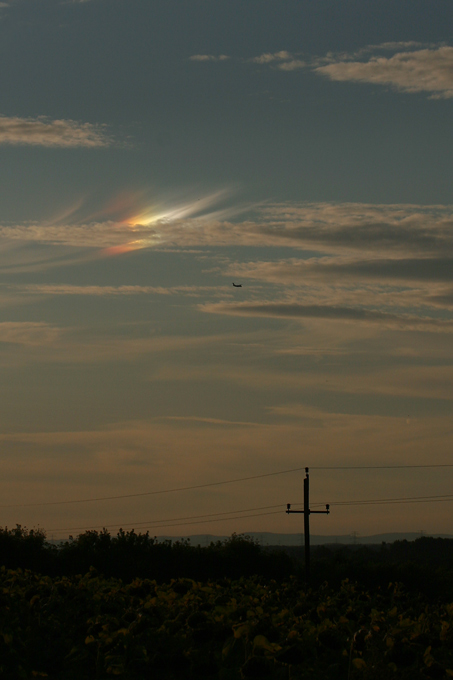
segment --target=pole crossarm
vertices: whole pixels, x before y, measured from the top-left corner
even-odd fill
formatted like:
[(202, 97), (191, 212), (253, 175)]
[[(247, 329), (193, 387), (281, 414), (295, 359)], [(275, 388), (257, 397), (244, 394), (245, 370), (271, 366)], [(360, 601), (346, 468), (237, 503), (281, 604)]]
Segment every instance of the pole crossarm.
[[(313, 510), (308, 509), (308, 514), (330, 514), (330, 505), (326, 503), (326, 510), (322, 511), (318, 510), (319, 511)], [(286, 514), (293, 514), (291, 513), (300, 514), (305, 514), (305, 510), (291, 510), (291, 504), (287, 504), (287, 507)]]

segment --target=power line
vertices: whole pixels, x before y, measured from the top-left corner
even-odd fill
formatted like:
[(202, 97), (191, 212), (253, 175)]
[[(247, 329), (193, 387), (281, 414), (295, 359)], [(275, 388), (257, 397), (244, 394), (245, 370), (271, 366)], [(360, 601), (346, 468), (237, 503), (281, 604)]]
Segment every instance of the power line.
[[(266, 506), (240, 510), (179, 518), (171, 518), (164, 520), (151, 520), (125, 524), (121, 523), (106, 525), (103, 528), (144, 525), (151, 528), (169, 528), (230, 520), (279, 514), (283, 510), (278, 510), (274, 512), (268, 512), (244, 515), (238, 517), (224, 516), (246, 512), (252, 512), (263, 509), (283, 508), (283, 503), (278, 505)], [(335, 506), (348, 506), (392, 504), (397, 503), (402, 504), (453, 501), (453, 494), (441, 494), (443, 495), (408, 497), (403, 497), (379, 499), (368, 499), (353, 501), (335, 501), (330, 503), (330, 507)], [(75, 527), (59, 529), (50, 529), (49, 531), (59, 532), (64, 531), (77, 531), (94, 530), (98, 527)], [(326, 505), (321, 503), (313, 503), (313, 507)], [(297, 506), (302, 505), (301, 503), (291, 504)], [(193, 519), (197, 521), (187, 521)]]
[(409, 500), (405, 501), (401, 500), (395, 501), (377, 501), (365, 503), (357, 503), (343, 504), (346, 505), (371, 505), (394, 504), (400, 504), (417, 503), (440, 502), (449, 501), (453, 501), (452, 497), (446, 497), (442, 498), (438, 498), (414, 500)]
[[(150, 520), (137, 522), (119, 523), (103, 525), (103, 528), (121, 527), (147, 525), (158, 526), (163, 523), (183, 521), (184, 522), (193, 519), (199, 519), (221, 517), (221, 516), (237, 514), (245, 512), (252, 512), (260, 510), (265, 510), (278, 508), (282, 508), (284, 504), (280, 502), (279, 504), (239, 510), (221, 512), (219, 513), (212, 513), (194, 516), (184, 517), (169, 518), (161, 520)], [(86, 530), (97, 529), (98, 525), (94, 526), (86, 527), (74, 527), (63, 529), (67, 531)], [(58, 529), (51, 529), (48, 531), (61, 531)], [(237, 519), (234, 517), (226, 517), (226, 519)], [(301, 505), (297, 503), (293, 505)]]
[(92, 502), (147, 496), (164, 494), (183, 491), (194, 490), (210, 487), (223, 485), (273, 476), (304, 470), (304, 467), (297, 467), (297, 468), (274, 472), (234, 479), (196, 485), (138, 493), (113, 496), (71, 500), (61, 501), (53, 501), (32, 503), (3, 505), (0, 506), (2, 508), (61, 505)]
[[(351, 501), (335, 501), (330, 503), (330, 505), (342, 506), (365, 505), (395, 503), (418, 502), (425, 502), (447, 500), (453, 500), (453, 494), (443, 494), (439, 495), (424, 496), (408, 497), (402, 497), (379, 499), (371, 499)], [(320, 506), (326, 504), (316, 503), (312, 505)]]
[[(147, 526), (154, 528), (169, 528), (185, 526), (191, 526), (197, 524), (211, 523), (213, 522), (226, 521), (232, 519), (243, 519), (253, 517), (259, 517), (271, 515), (281, 514), (282, 510), (276, 510), (278, 511), (273, 511), (262, 513), (243, 515), (235, 518), (233, 517), (224, 517), (213, 519), (208, 519), (196, 521), (182, 522), (174, 524), (164, 524), (156, 525), (152, 523), (143, 523)], [(69, 531), (72, 529), (52, 529), (53, 532)], [(122, 527), (121, 523), (116, 525), (109, 525), (114, 526)], [(82, 530), (85, 528), (82, 527), (77, 530)], [(278, 507), (282, 507), (281, 503)]]
[[(208, 483), (168, 489), (121, 495), (70, 500), (58, 501), (35, 502), (22, 504), (16, 504), (0, 505), (0, 508), (37, 507), (59, 505), (76, 504), (141, 497), (186, 491), (230, 484), (297, 472), (305, 470), (305, 466), (295, 468), (257, 475)], [(453, 464), (427, 464), (425, 465), (393, 465), (371, 466), (315, 466), (310, 468), (313, 470), (351, 470), (404, 469), (415, 468), (413, 469), (432, 468), (452, 468)]]
[(365, 470), (388, 469), (396, 469), (419, 468), (446, 468), (453, 467), (453, 464), (411, 464), (407, 465), (390, 465), (368, 466), (310, 466), (310, 470)]

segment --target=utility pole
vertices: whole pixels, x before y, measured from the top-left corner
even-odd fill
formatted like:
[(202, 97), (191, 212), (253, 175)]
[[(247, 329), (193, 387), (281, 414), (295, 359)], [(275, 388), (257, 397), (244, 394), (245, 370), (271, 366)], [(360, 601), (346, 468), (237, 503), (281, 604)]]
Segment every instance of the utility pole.
[(309, 520), (310, 514), (330, 514), (330, 505), (326, 503), (326, 510), (322, 511), (310, 510), (309, 503), (309, 468), (306, 466), (305, 471), (306, 475), (304, 479), (304, 510), (291, 510), (291, 504), (287, 504), (287, 508), (286, 513), (289, 514), (293, 513), (304, 514), (304, 534), (305, 556), (305, 572), (306, 582), (309, 583), (310, 571), (310, 535)]

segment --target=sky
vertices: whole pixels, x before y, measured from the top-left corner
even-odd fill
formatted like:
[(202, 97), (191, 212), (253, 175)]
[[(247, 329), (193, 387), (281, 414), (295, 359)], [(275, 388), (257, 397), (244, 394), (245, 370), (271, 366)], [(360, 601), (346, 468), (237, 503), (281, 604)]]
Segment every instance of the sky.
[[(302, 532), (301, 516), (285, 514), (286, 503), (302, 503), (304, 467), (309, 466), (312, 508), (331, 503), (331, 514), (311, 517), (311, 533), (331, 535), (418, 531), (453, 534), (450, 501), (438, 497), (452, 494), (453, 276), (452, 116), (453, 112), (453, 4), (449, 1), (399, 0), (11, 0), (0, 2), (0, 526), (43, 527), (50, 538), (101, 528), (148, 530), (154, 535)], [(357, 500), (419, 499), (412, 503), (353, 505)]]

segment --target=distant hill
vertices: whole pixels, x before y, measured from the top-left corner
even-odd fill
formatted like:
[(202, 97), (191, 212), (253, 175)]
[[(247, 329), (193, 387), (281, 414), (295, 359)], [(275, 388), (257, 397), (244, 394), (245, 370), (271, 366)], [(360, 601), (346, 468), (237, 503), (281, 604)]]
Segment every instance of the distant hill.
[[(365, 536), (349, 534), (345, 535), (310, 535), (310, 541), (311, 545), (317, 545), (340, 544), (344, 545), (359, 544), (369, 545), (372, 544), (391, 543), (398, 540), (414, 541), (422, 535), (419, 531), (410, 533), (387, 533)], [(268, 546), (271, 545), (291, 546), (302, 545), (304, 540), (303, 534), (299, 533), (284, 534), (265, 532), (244, 532), (249, 536), (257, 541), (262, 545)], [(199, 534), (186, 536), (157, 536), (159, 541), (169, 540), (173, 541), (182, 540), (190, 540), (191, 545), (198, 545), (205, 546), (213, 542), (226, 540), (230, 536), (222, 536), (207, 534)], [(453, 538), (453, 535), (445, 534), (429, 534), (435, 538)]]
[[(310, 535), (310, 545), (329, 545), (333, 544), (344, 545), (378, 545), (384, 542), (391, 543), (400, 540), (414, 541), (422, 536), (430, 536), (434, 538), (448, 538), (453, 539), (453, 534), (427, 534), (419, 532), (384, 533), (366, 536), (350, 534), (342, 535)], [(304, 533), (293, 533), (289, 534), (265, 532), (243, 532), (264, 546), (293, 546), (304, 545)], [(208, 546), (211, 542), (224, 541), (231, 537), (227, 535), (198, 534), (194, 535), (169, 535), (157, 536), (158, 541), (162, 542), (168, 540), (173, 541), (189, 540), (192, 545)], [(69, 539), (48, 539), (49, 544), (60, 545)]]

